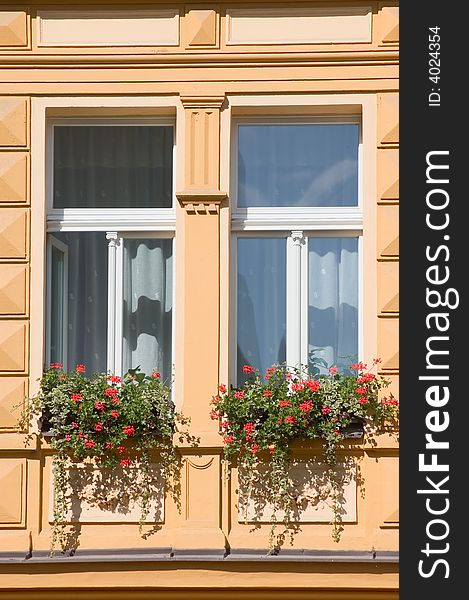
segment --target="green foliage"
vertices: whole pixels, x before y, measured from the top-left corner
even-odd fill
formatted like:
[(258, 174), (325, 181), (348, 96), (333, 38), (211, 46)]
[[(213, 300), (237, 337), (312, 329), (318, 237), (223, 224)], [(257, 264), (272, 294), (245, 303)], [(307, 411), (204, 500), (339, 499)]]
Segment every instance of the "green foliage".
[(53, 466), (54, 484), (54, 518), (52, 536), (52, 552), (57, 545), (66, 550), (69, 538), (66, 531), (66, 519), (68, 510), (67, 485), (67, 466), (72, 462), (88, 461), (106, 470), (126, 470), (130, 473), (139, 473), (141, 515), (140, 528), (141, 532), (149, 511), (151, 480), (150, 460), (152, 453), (157, 452), (167, 488), (174, 492), (178, 489), (179, 465), (180, 458), (173, 444), (173, 435), (176, 431), (178, 423), (185, 425), (190, 420), (178, 413), (170, 399), (170, 389), (161, 381), (159, 373), (154, 372), (149, 376), (136, 369), (129, 370), (123, 378), (103, 373), (96, 373), (86, 378), (84, 365), (78, 365), (74, 371), (65, 374), (60, 364), (54, 364), (41, 376), (39, 393), (27, 402), (19, 420), (19, 426), (25, 430), (34, 418), (39, 418), (43, 428), (50, 436), (50, 443), (55, 450)]
[[(276, 522), (276, 512), (281, 510), (285, 514), (284, 523), (288, 525), (295, 511), (294, 505), (295, 501), (290, 484), (289, 471), (291, 464), (291, 443), (297, 440), (323, 439), (323, 456), (332, 490), (333, 526), (333, 538), (338, 542), (340, 538), (340, 513), (337, 471), (337, 448), (346, 436), (346, 428), (354, 422), (382, 425), (387, 421), (395, 421), (398, 414), (398, 401), (391, 395), (386, 398), (379, 398), (379, 392), (391, 383), (383, 377), (375, 375), (362, 363), (351, 364), (348, 373), (342, 374), (334, 367), (329, 368), (327, 374), (318, 374), (317, 370), (308, 373), (305, 369), (295, 369), (281, 365), (274, 365), (263, 375), (249, 365), (243, 366), (243, 372), (249, 376), (243, 386), (229, 390), (222, 384), (211, 402), (211, 418), (220, 420), (220, 430), (224, 443), (224, 458), (229, 463), (236, 461), (243, 471), (250, 474), (246, 481), (252, 481), (261, 454), (271, 467), (263, 481), (268, 501), (275, 508), (271, 520)], [(379, 363), (380, 359), (374, 359), (373, 367)]]

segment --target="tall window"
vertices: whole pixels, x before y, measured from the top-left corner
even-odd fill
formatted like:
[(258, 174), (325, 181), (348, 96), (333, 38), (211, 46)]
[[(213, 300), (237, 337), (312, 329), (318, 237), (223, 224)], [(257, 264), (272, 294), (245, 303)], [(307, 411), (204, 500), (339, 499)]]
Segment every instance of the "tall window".
[(62, 120), (49, 123), (50, 156), (49, 195), (47, 222), (47, 287), (46, 362), (62, 362), (69, 371), (78, 363), (85, 363), (89, 371), (120, 373), (139, 366), (146, 374), (157, 368), (165, 379), (172, 376), (173, 262), (174, 213), (173, 204), (173, 125), (158, 121), (105, 121)]
[(236, 378), (238, 383), (243, 381), (242, 365), (249, 364), (263, 371), (275, 363), (286, 363), (293, 366), (307, 365), (313, 370), (323, 370), (332, 364), (342, 368), (359, 355), (359, 261), (362, 221), (359, 168), (360, 144), (360, 126), (355, 118), (307, 120), (243, 120), (235, 124), (234, 187), (235, 204), (233, 208), (234, 256), (237, 296), (235, 321), (236, 343)]

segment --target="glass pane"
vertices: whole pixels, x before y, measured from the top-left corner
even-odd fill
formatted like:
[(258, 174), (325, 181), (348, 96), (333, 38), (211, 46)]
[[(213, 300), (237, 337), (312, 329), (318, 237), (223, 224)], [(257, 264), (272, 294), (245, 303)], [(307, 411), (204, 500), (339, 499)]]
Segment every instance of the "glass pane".
[[(107, 372), (107, 327), (108, 287), (107, 265), (108, 245), (104, 232), (69, 232), (53, 234), (68, 247), (68, 274), (67, 343), (67, 364), (63, 367), (70, 371), (79, 363), (85, 363), (88, 375), (94, 372)], [(52, 321), (57, 318), (57, 313), (60, 309), (60, 294), (53, 292), (52, 299)]]
[(172, 206), (172, 164), (173, 130), (172, 126), (54, 126), (54, 179), (53, 202), (55, 208), (166, 208)]
[(65, 258), (64, 253), (55, 246), (51, 246), (51, 275), (50, 279), (51, 285), (50, 296), (51, 300), (50, 331), (50, 361), (53, 363), (62, 363), (64, 354), (64, 301), (65, 279)]
[(274, 363), (284, 362), (286, 358), (285, 330), (286, 326), (286, 240), (282, 238), (238, 238), (238, 264), (237, 297), (237, 380), (239, 385), (246, 379), (241, 367), (247, 363), (263, 372)]
[(316, 359), (323, 359), (329, 366), (336, 365), (342, 371), (352, 362), (356, 362), (358, 357), (358, 238), (309, 238), (308, 243), (309, 265), (308, 322), (308, 349), (310, 368), (317, 367)]
[(277, 124), (263, 125), (239, 125), (238, 154), (238, 207), (333, 207), (358, 206), (358, 153), (359, 129), (357, 124)]
[(172, 363), (171, 352), (172, 322), (172, 240), (142, 239), (127, 239), (124, 243), (124, 289), (123, 328), (123, 371), (139, 366), (142, 372), (149, 374), (155, 369), (160, 372), (164, 380), (170, 380)]

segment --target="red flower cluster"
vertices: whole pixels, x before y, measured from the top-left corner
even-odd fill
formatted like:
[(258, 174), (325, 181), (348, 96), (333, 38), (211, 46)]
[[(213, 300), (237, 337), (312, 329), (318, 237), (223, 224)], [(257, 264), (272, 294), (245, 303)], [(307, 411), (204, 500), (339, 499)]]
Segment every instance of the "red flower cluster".
[(386, 406), (398, 406), (399, 404), (398, 400), (394, 397), (392, 395), (388, 398), (382, 398), (380, 401), (380, 403)]
[(244, 392), (242, 391), (238, 391), (234, 392), (234, 398), (237, 399), (243, 399), (244, 397)]
[(331, 407), (325, 406), (324, 405), (321, 409), (321, 413), (325, 415), (330, 414), (332, 410)]
[(152, 371), (151, 376), (151, 378), (156, 379), (160, 379), (161, 377), (161, 376), (160, 372), (156, 371)]
[(71, 400), (75, 402), (78, 402), (82, 400), (82, 395), (78, 393), (73, 393), (71, 396)]
[(50, 365), (50, 369), (61, 369), (63, 368), (63, 364), (61, 363), (51, 363)]
[(109, 387), (104, 390), (104, 394), (109, 397), (114, 397), (118, 395), (118, 389), (113, 387)]
[(284, 420), (285, 423), (294, 424), (296, 424), (297, 423), (297, 419), (295, 417), (291, 415), (287, 415)]
[(304, 412), (308, 412), (312, 410), (313, 406), (313, 404), (311, 400), (307, 401), (306, 401), (300, 404), (298, 408), (302, 411)]
[(104, 403), (99, 401), (96, 401), (94, 405), (95, 409), (99, 411), (104, 411), (106, 407)]
[(98, 432), (103, 430), (104, 426), (105, 425), (101, 422), (97, 422), (95, 426), (95, 431), (97, 431)]
[(108, 375), (106, 380), (112, 383), (121, 383), (122, 379), (120, 376), (114, 375)]
[(281, 399), (279, 403), (279, 407), (283, 408), (284, 407), (291, 407), (292, 405), (291, 401), (285, 399)]
[(242, 370), (243, 373), (254, 373), (255, 371), (255, 370), (252, 366), (248, 365), (243, 365)]
[(135, 429), (133, 425), (128, 425), (123, 427), (123, 433), (128, 437), (130, 437), (134, 435), (135, 431)]
[(376, 377), (374, 374), (370, 373), (364, 373), (363, 375), (357, 378), (357, 383), (361, 384), (362, 383), (368, 383), (376, 379)]
[(84, 364), (80, 363), (76, 365), (75, 370), (78, 373), (84, 373), (86, 370), (86, 368)]

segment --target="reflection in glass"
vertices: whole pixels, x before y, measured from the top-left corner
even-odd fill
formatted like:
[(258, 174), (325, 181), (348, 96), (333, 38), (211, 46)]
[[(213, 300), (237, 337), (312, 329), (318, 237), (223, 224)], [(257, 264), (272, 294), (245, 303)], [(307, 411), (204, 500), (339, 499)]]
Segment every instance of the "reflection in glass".
[(237, 381), (239, 385), (246, 379), (241, 369), (244, 364), (249, 364), (263, 372), (274, 363), (285, 362), (286, 289), (286, 240), (282, 238), (239, 238), (237, 258), (238, 263), (237, 300)]
[(342, 370), (357, 359), (358, 355), (358, 238), (308, 238), (309, 267), (308, 314), (308, 348), (310, 361), (319, 358), (324, 360), (328, 366), (336, 365)]
[(357, 124), (245, 124), (238, 127), (238, 207), (292, 207), (299, 206), (322, 207), (337, 207), (358, 206), (358, 155), (359, 129)]
[(172, 291), (172, 239), (125, 239), (124, 244), (124, 281), (123, 288), (124, 298), (123, 321), (123, 371), (139, 366), (142, 372), (149, 374), (155, 369), (161, 373), (163, 380), (170, 380), (171, 376)]

